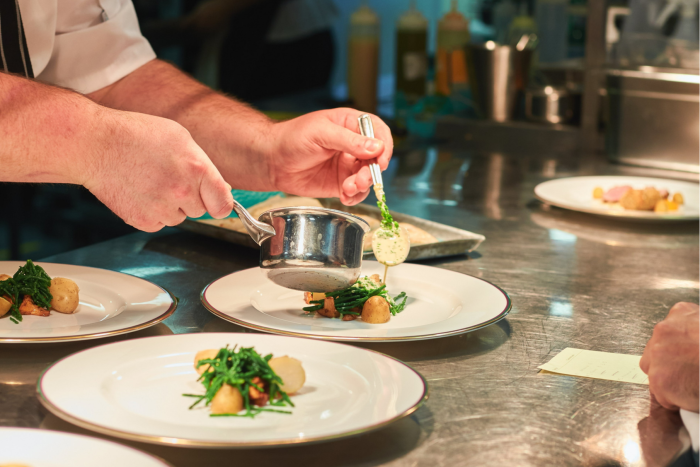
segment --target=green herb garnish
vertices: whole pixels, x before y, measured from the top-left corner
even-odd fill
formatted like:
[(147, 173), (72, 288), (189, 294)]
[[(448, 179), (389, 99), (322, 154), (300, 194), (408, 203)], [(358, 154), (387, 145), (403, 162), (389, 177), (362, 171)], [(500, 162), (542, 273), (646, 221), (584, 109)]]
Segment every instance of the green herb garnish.
[(50, 309), (51, 305), (52, 296), (49, 290), (51, 283), (51, 279), (42, 267), (34, 264), (31, 260), (27, 260), (26, 264), (18, 269), (14, 276), (6, 280), (0, 282), (0, 297), (10, 298), (12, 303), (10, 311), (10, 320), (14, 323), (19, 323), (23, 319), (19, 309), (23, 299), (27, 295), (31, 296), (33, 302), (41, 308)]
[(206, 389), (205, 395), (183, 394), (183, 396), (198, 398), (190, 407), (190, 410), (204, 400), (206, 406), (210, 405), (214, 397), (224, 384), (228, 384), (238, 389), (243, 398), (245, 413), (235, 414), (210, 414), (210, 416), (231, 416), (254, 417), (262, 412), (292, 413), (288, 411), (259, 407), (253, 404), (250, 397), (250, 387), (262, 392), (262, 388), (253, 382), (254, 377), (259, 377), (269, 389), (267, 393), (269, 397), (268, 405), (279, 407), (286, 406), (295, 407), (287, 393), (281, 390), (282, 380), (272, 369), (268, 362), (272, 358), (272, 354), (261, 356), (253, 347), (236, 350), (237, 346), (231, 348), (227, 346), (219, 350), (215, 358), (199, 360), (196, 365), (197, 368), (204, 365), (210, 365), (210, 370), (204, 372), (198, 379)]
[(382, 190), (381, 199), (378, 198), (377, 205), (380, 210), (382, 219), (381, 222), (381, 228), (394, 234), (399, 234), (399, 226), (398, 222), (394, 221), (392, 216), (386, 203), (386, 196)]
[[(385, 284), (378, 286), (373, 280), (366, 276), (360, 278), (357, 282), (350, 287), (339, 291), (326, 293), (326, 297), (330, 297), (334, 298), (334, 305), (341, 317), (347, 314), (356, 315), (360, 314), (355, 311), (351, 311), (355, 308), (362, 307), (369, 298), (376, 295), (380, 296), (387, 300), (391, 312), (394, 316), (404, 310), (407, 298), (405, 292), (401, 292), (399, 295), (392, 299), (388, 294)], [(314, 305), (302, 308), (307, 312), (314, 312), (323, 309), (324, 305), (322, 300), (318, 300), (309, 302)], [(397, 302), (402, 299), (401, 303)]]

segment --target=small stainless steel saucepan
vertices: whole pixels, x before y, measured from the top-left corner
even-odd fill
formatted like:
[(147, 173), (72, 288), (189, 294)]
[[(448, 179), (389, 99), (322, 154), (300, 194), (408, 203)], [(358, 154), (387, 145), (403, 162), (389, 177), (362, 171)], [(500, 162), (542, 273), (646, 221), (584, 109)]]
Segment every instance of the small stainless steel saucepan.
[(235, 202), (234, 208), (251, 236), (260, 246), (260, 267), (265, 270), (269, 279), (277, 284), (287, 288), (313, 292), (327, 292), (344, 289), (355, 283), (359, 277), (361, 270), (364, 235), (370, 231), (369, 224), (361, 218), (341, 211), (315, 207), (294, 207), (273, 209), (265, 212), (260, 216), (260, 221), (256, 220), (239, 203)]

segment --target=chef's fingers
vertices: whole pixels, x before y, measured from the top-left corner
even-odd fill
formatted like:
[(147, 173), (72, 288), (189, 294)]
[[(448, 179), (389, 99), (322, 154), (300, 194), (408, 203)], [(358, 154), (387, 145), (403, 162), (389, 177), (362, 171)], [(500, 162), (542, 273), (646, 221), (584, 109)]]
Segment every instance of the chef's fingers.
[(126, 223), (139, 230), (150, 233), (156, 232), (160, 230), (166, 226), (161, 222), (153, 220), (142, 220), (136, 221), (132, 220)]
[(650, 360), (650, 346), (648, 342), (646, 346), (642, 356), (639, 363), (640, 369), (646, 374), (650, 373), (649, 372)]
[(187, 217), (194, 218), (198, 218), (204, 215), (207, 211), (203, 203), (201, 198), (197, 192), (197, 196), (193, 196), (182, 205), (180, 209)]
[[(390, 129), (382, 119), (375, 115), (371, 114), (367, 114), (371, 119), (374, 131), (374, 137), (384, 142), (382, 153), (375, 156), (377, 162), (380, 166), (381, 170), (386, 170), (389, 164), (393, 151), (393, 141)], [(364, 113), (354, 109), (342, 108), (335, 111), (336, 122), (355, 133), (360, 133), (358, 117)]]
[(370, 138), (363, 136), (356, 132), (330, 122), (324, 125), (320, 125), (312, 137), (318, 145), (328, 150), (335, 151), (341, 151), (351, 155), (358, 159), (365, 160), (374, 159), (381, 156), (384, 151), (385, 144), (382, 140), (375, 138)]
[(389, 164), (393, 151), (393, 140), (390, 129), (383, 121), (383, 120), (375, 115), (370, 115), (373, 125), (375, 137), (383, 141), (384, 145), (382, 153), (377, 157), (377, 161), (382, 171), (386, 170)]
[(230, 190), (230, 186), (224, 180), (214, 165), (210, 161), (200, 182), (200, 193), (201, 199), (206, 210), (214, 219), (221, 219), (226, 217), (231, 213), (233, 206), (233, 198)]
[(162, 224), (169, 227), (178, 225), (182, 223), (186, 219), (186, 215), (182, 209), (178, 209), (178, 210), (168, 214), (164, 219), (161, 219)]
[(362, 193), (359, 193), (354, 196), (348, 196), (343, 193), (342, 192), (340, 197), (341, 203), (347, 206), (352, 206), (357, 204), (364, 200), (369, 194), (369, 190)]
[(368, 191), (373, 184), (370, 172), (368, 166), (365, 165), (360, 167), (358, 171), (345, 179), (342, 184), (342, 192), (349, 196), (355, 196), (356, 194)]

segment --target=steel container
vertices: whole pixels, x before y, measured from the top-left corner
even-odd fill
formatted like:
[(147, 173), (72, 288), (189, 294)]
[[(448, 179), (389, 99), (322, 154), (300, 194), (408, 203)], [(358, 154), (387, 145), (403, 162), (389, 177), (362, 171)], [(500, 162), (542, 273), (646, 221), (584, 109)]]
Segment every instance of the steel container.
[(370, 231), (369, 224), (359, 217), (340, 211), (315, 207), (292, 207), (273, 209), (265, 212), (258, 218), (261, 222), (271, 225), (275, 231), (275, 235), (262, 241), (260, 245), (260, 267), (264, 270), (271, 281), (286, 288), (314, 292), (329, 292), (344, 289), (356, 282), (360, 275), (362, 260), (364, 235)]

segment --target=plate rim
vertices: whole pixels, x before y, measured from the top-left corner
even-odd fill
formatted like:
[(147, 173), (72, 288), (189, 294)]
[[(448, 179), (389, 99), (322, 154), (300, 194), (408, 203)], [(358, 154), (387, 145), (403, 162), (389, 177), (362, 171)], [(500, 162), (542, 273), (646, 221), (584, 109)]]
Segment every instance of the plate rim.
[(18, 430), (30, 432), (35, 432), (50, 433), (72, 437), (83, 438), (92, 441), (102, 442), (116, 446), (125, 450), (135, 452), (149, 457), (158, 462), (165, 467), (175, 467), (164, 459), (149, 452), (135, 448), (131, 446), (114, 441), (89, 435), (51, 429), (29, 427), (7, 426), (0, 427), (0, 431), (7, 430)]
[(172, 315), (177, 308), (179, 300), (167, 289), (157, 284), (137, 276), (113, 270), (88, 266), (63, 263), (53, 263), (45, 261), (37, 261), (34, 263), (44, 263), (62, 266), (70, 266), (110, 272), (127, 276), (144, 281), (164, 291), (170, 297), (171, 303), (167, 310), (162, 314), (146, 322), (129, 327), (111, 331), (106, 331), (70, 336), (40, 337), (13, 337), (9, 338), (0, 336), (0, 343), (11, 343), (22, 344), (62, 342), (88, 340), (110, 337), (137, 331), (150, 327), (163, 321)]
[[(378, 354), (408, 368), (411, 372), (417, 375), (423, 386), (422, 394), (414, 404), (403, 412), (381, 423), (351, 431), (330, 435), (311, 438), (239, 443), (231, 442), (218, 442), (195, 440), (184, 438), (136, 434), (103, 426), (69, 414), (50, 401), (42, 390), (42, 383), (47, 372), (64, 360), (81, 353), (102, 347), (140, 340), (149, 339), (170, 338), (189, 335), (207, 334), (252, 335), (248, 333), (232, 333), (228, 332), (212, 333), (197, 332), (160, 336), (153, 336), (108, 343), (75, 352), (62, 358), (43, 370), (36, 383), (36, 395), (43, 407), (54, 415), (79, 427), (103, 434), (123, 439), (148, 443), (158, 445), (182, 447), (194, 447), (212, 449), (252, 449), (262, 447), (278, 447), (298, 445), (309, 445), (324, 442), (354, 437), (381, 429), (412, 414), (425, 404), (429, 397), (429, 385), (424, 376), (410, 365), (394, 357), (375, 350), (356, 347), (346, 343), (338, 342), (328, 342), (333, 345), (347, 346), (353, 349)], [(311, 341), (317, 341), (314, 339), (291, 337), (297, 339), (305, 339)], [(274, 335), (260, 334), (271, 337), (279, 337)]]
[(546, 204), (571, 211), (578, 212), (622, 220), (658, 223), (671, 222), (688, 222), (700, 220), (700, 215), (683, 217), (663, 215), (649, 216), (638, 216), (633, 213), (637, 212), (633, 210), (628, 214), (624, 211), (604, 211), (591, 208), (575, 207), (568, 204), (548, 199), (540, 194), (538, 190), (541, 186), (552, 182), (556, 182), (573, 179), (596, 178), (601, 178), (605, 177), (612, 178), (635, 178), (664, 180), (692, 184), (696, 183), (687, 180), (665, 179), (657, 177), (644, 177), (621, 175), (584, 175), (586, 176), (564, 177), (551, 179), (537, 184), (533, 190), (536, 199)]
[(429, 340), (467, 333), (492, 325), (506, 317), (512, 309), (512, 300), (505, 290), (489, 281), (467, 274), (450, 271), (461, 274), (486, 283), (492, 286), (506, 298), (506, 306), (497, 316), (485, 322), (472, 326), (455, 330), (415, 336), (391, 337), (363, 337), (341, 336), (327, 336), (275, 329), (249, 323), (232, 317), (214, 308), (207, 300), (205, 295), (210, 286), (216, 282), (228, 276), (242, 271), (259, 269), (259, 266), (234, 272), (220, 277), (207, 284), (200, 294), (200, 301), (207, 310), (219, 318), (246, 328), (273, 334), (288, 336), (340, 342), (399, 342)]

